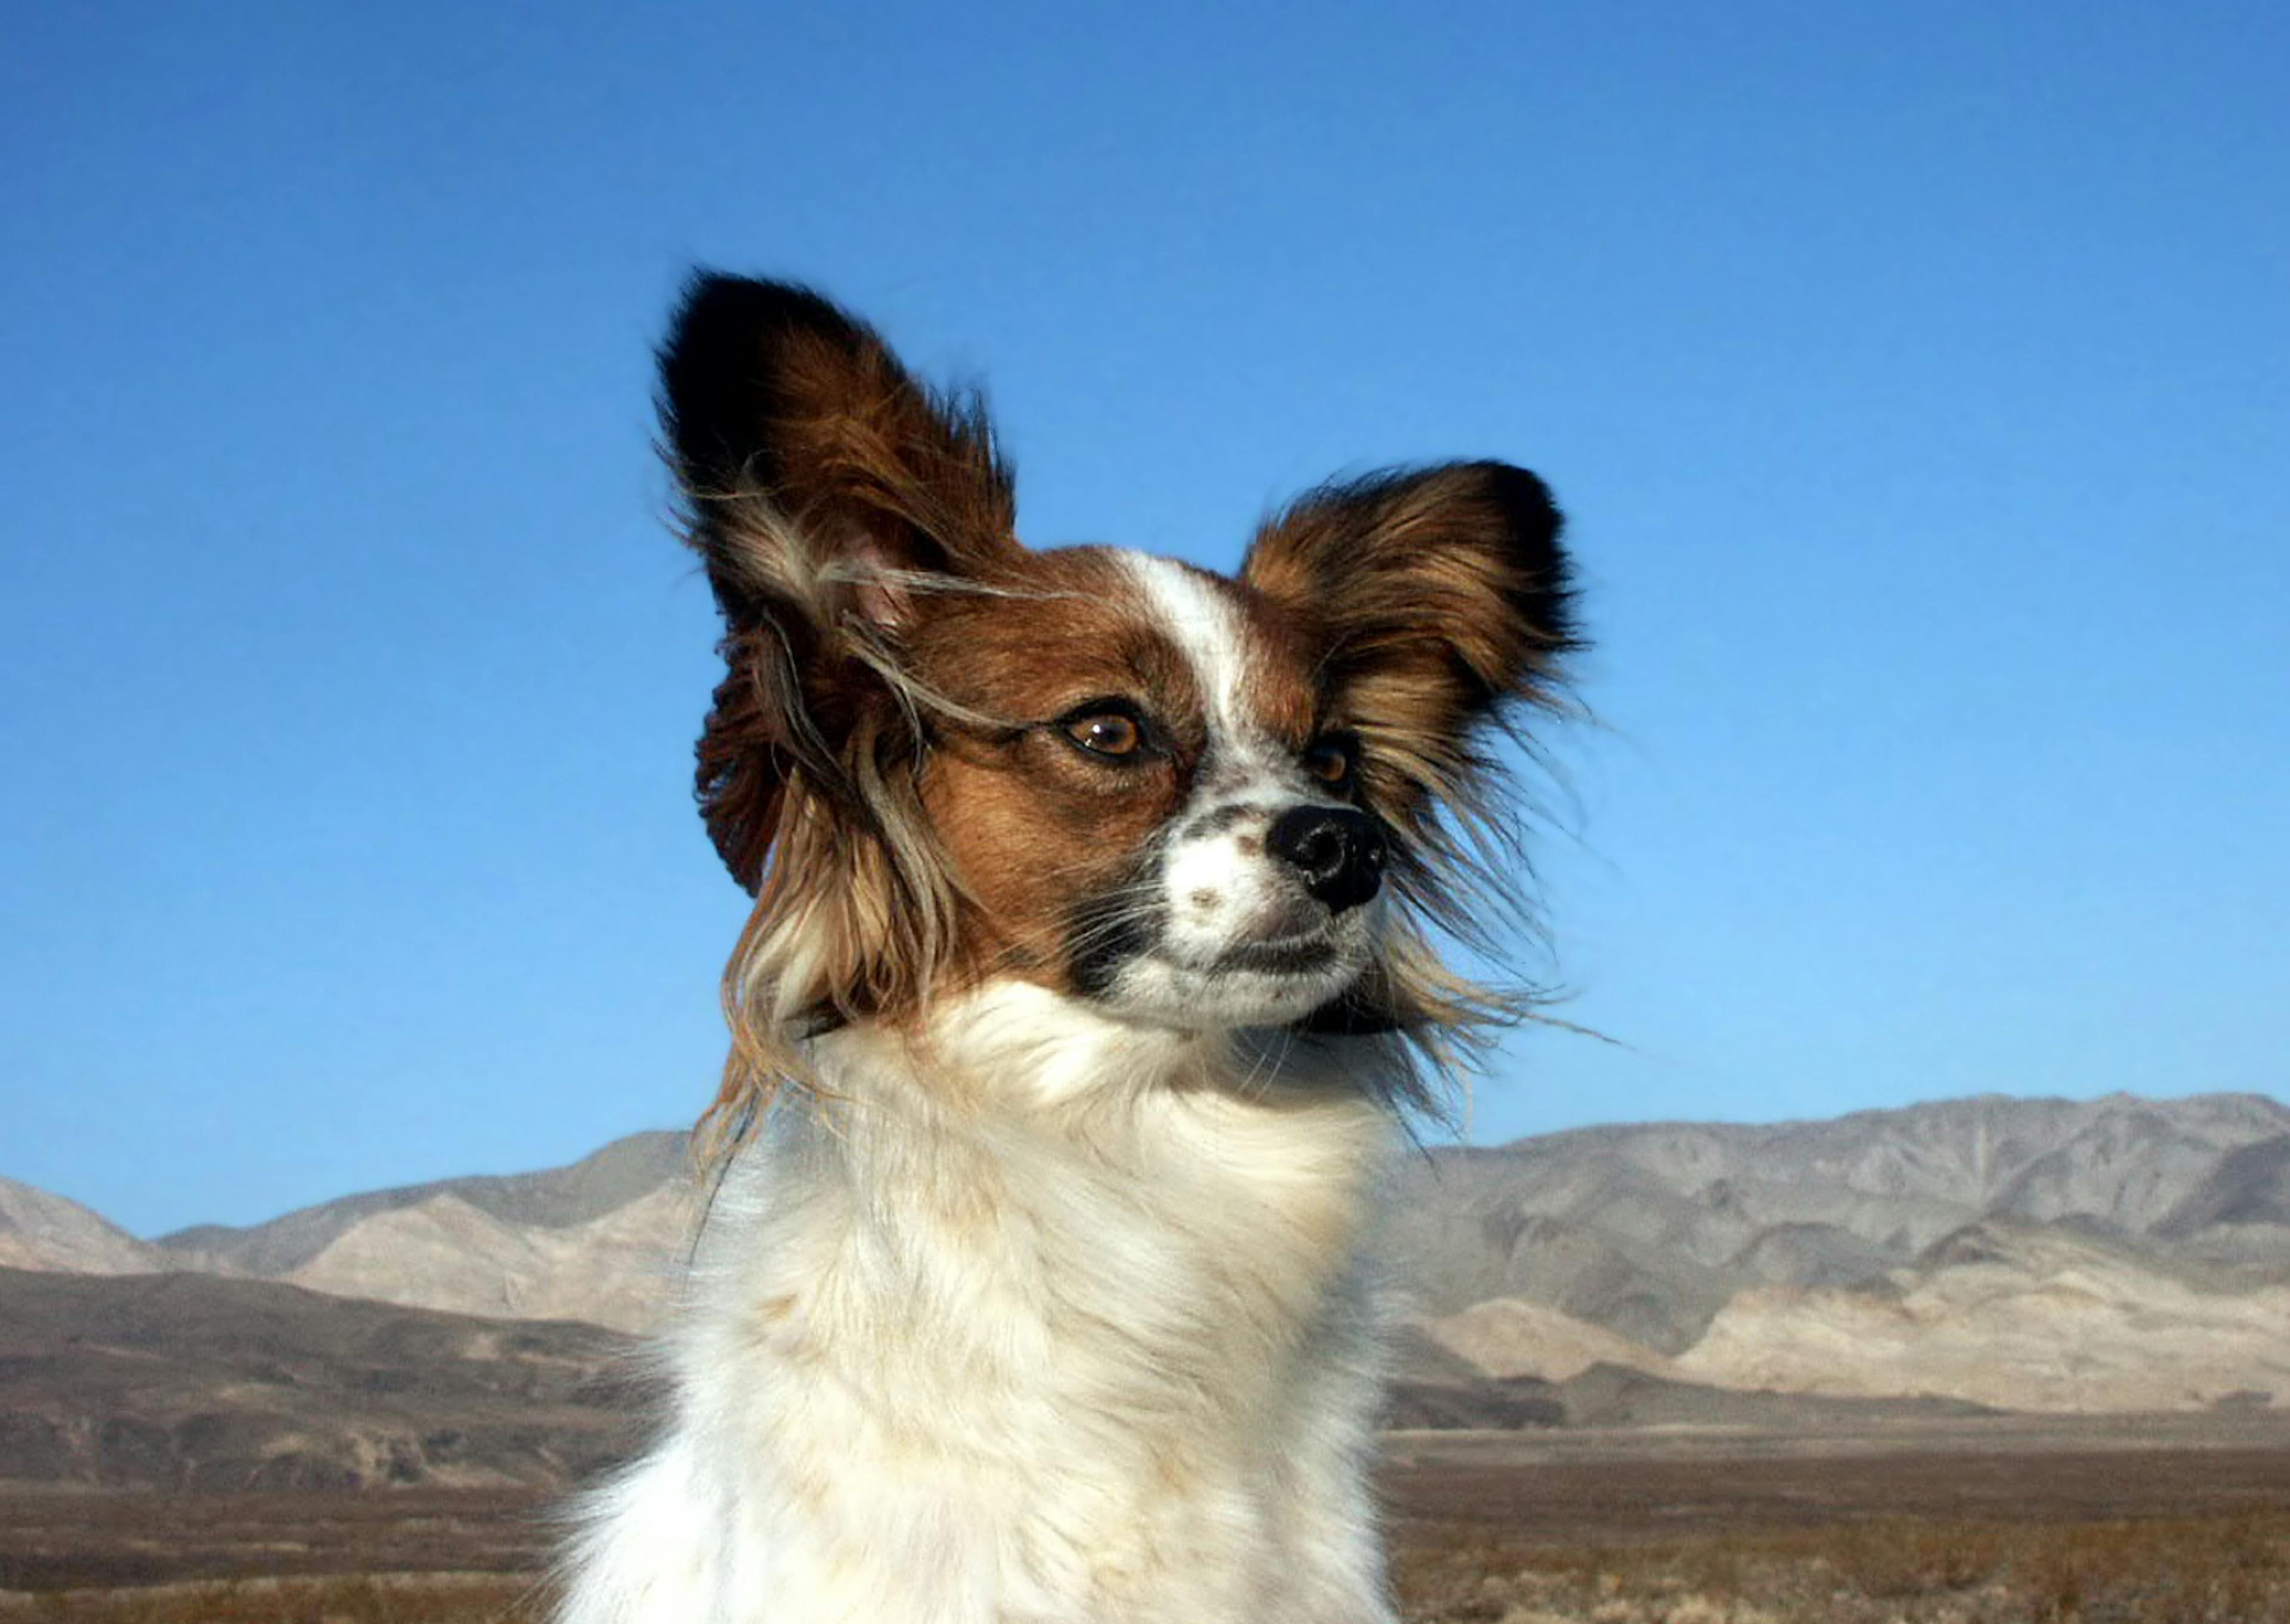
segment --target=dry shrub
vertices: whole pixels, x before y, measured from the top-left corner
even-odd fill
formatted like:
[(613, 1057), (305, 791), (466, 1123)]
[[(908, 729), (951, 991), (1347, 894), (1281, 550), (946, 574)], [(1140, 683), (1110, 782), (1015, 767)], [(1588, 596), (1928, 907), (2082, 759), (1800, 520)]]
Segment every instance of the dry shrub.
[[(1408, 1624), (2290, 1624), (2290, 1515), (2268, 1515), (2145, 1522), (2013, 1524), (1903, 1519), (1651, 1543), (1539, 1548), (1483, 1529), (1415, 1525), (1396, 1551), (1394, 1572)], [(542, 1624), (546, 1597), (525, 1578), (471, 1576), (243, 1582), (56, 1594), (0, 1602), (0, 1624)]]
[(1890, 1518), (1845, 1527), (1834, 1535), (1822, 1553), (1842, 1581), (1863, 1596), (1878, 1598), (1925, 1596), (1974, 1588), (1993, 1577), (2005, 1562), (2006, 1535), (1995, 1525), (1936, 1524), (1908, 1518)]
[(20, 1624), (542, 1624), (548, 1615), (544, 1598), (531, 1580), (492, 1576), (255, 1580), (119, 1589), (61, 1591), (13, 1602), (0, 1597), (0, 1621)]
[(1410, 1624), (2290, 1624), (2290, 1516), (2269, 1515), (2134, 1523), (2006, 1524), (1898, 1518), (1814, 1529), (1737, 1534), (1661, 1543), (1538, 1548), (1475, 1530), (1416, 1529), (1401, 1547), (1394, 1571)]

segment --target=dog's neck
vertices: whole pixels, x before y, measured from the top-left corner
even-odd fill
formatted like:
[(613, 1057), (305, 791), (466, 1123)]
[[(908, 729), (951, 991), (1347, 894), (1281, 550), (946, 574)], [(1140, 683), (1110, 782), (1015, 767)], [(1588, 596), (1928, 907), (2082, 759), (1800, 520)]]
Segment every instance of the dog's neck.
[[(1004, 985), (946, 1005), (921, 1034), (855, 1026), (814, 1042), (815, 1094), (783, 1104), (732, 1186), (723, 1233), (710, 1236), (705, 1252), (752, 1279), (749, 1301), (832, 1289), (834, 1315), (847, 1332), (861, 1323), (896, 1328), (844, 1339), (844, 1349), (936, 1343), (991, 1364), (1037, 1335), (1054, 1340), (1092, 1325), (1123, 1324), (1158, 1343), (1144, 1370), (1197, 1384), (1261, 1388), (1330, 1312), (1349, 1312), (1365, 1284), (1355, 1273), (1393, 1119), (1366, 1068), (1393, 1062), (1373, 1040), (1313, 1040), (1284, 1034), (1190, 1035), (1114, 1021), (1041, 989)], [(1231, 1389), (1221, 1402), (1245, 1404), (1256, 1397)]]
[(1164, 1184), (1230, 1183), (1237, 1197), (1255, 1185), (1292, 1198), (1339, 1198), (1356, 1190), (1377, 1160), (1393, 1125), (1380, 1071), (1404, 1063), (1394, 1043), (1325, 1038), (1283, 1029), (1193, 1033), (1105, 1016), (1083, 1002), (1023, 983), (999, 982), (941, 1005), (919, 1032), (860, 1024), (817, 1041), (812, 1052), (822, 1093), (815, 1105), (843, 1152), (888, 1175), (880, 1156), (1070, 1162), (1143, 1182), (1145, 1200)]

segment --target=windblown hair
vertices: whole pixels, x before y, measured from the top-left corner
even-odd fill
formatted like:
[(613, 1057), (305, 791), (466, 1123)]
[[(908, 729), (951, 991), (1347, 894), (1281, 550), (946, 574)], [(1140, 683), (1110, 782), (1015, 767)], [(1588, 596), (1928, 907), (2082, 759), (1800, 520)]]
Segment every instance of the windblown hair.
[[(941, 596), (1045, 596), (1014, 535), (1014, 483), (977, 396), (939, 393), (913, 380), (874, 332), (805, 289), (701, 276), (661, 356), (664, 436), (682, 495), (682, 531), (703, 564), (724, 619), (725, 669), (698, 747), (697, 792), (714, 844), (756, 905), (725, 976), (725, 1003), (734, 1041), (709, 1126), (732, 1143), (779, 1087), (807, 1084), (801, 1040), (855, 1022), (908, 1023), (928, 999), (989, 969), (965, 945), (967, 893), (924, 806), (925, 764), (943, 738), (1008, 726), (940, 692), (909, 660), (912, 620)], [(1318, 680), (1358, 734), (1361, 801), (1392, 834), (1395, 902), (1380, 959), (1346, 998), (1309, 1023), (1322, 1029), (1393, 1033), (1415, 1052), (1410, 1104), (1436, 1105), (1435, 1085), (1487, 1028), (1525, 1010), (1520, 989), (1488, 989), (1453, 974), (1439, 961), (1433, 932), (1488, 948), (1491, 902), (1525, 904), (1507, 786), (1488, 746), (1524, 710), (1564, 707), (1563, 659), (1577, 647), (1557, 509), (1535, 476), (1495, 461), (1386, 472), (1317, 490), (1263, 524), (1237, 587), (1318, 650)]]
[(1249, 551), (1242, 579), (1297, 615), (1323, 640), (1323, 678), (1343, 700), (1360, 740), (1361, 797), (1392, 833), (1394, 910), (1381, 961), (1341, 1012), (1362, 1029), (1389, 1028), (1405, 1036), (1421, 1064), (1413, 1105), (1436, 1109), (1443, 1097), (1435, 1082), (1477, 1058), (1493, 1030), (1532, 1014), (1542, 991), (1527, 982), (1486, 986), (1450, 971), (1432, 942), (1436, 931), (1492, 959), (1509, 932), (1538, 932), (1517, 779), (1493, 753), (1497, 740), (1533, 755), (1527, 715), (1572, 713), (1565, 661), (1581, 649), (1570, 568), (1557, 541), (1565, 521), (1541, 478), (1507, 463), (1481, 461), (1381, 471), (1313, 490), (1261, 526)]
[[(671, 1408), (659, 1438), (589, 1499), (570, 1557), (558, 1624), (985, 1624), (1020, 1616), (1114, 1624), (1396, 1624), (1371, 1483), (1386, 1311), (1377, 1264), (1389, 1156), (1487, 1028), (1528, 1004), (1449, 972), (1436, 947), (1484, 939), (1493, 909), (1525, 901), (1500, 737), (1533, 712), (1565, 708), (1565, 658), (1577, 647), (1557, 509), (1533, 475), (1490, 460), (1386, 472), (1317, 490), (1262, 524), (1237, 578), (1116, 547), (1021, 548), (1010, 477), (978, 400), (920, 386), (870, 330), (801, 287), (702, 276), (661, 355), (663, 421), (685, 525), (723, 612), (725, 670), (700, 742), (696, 788), (713, 841), (755, 905), (724, 985), (735, 1043), (700, 1144), (716, 1164), (668, 1356)], [(748, 1135), (782, 1088), (810, 1104)]]
[(979, 398), (936, 395), (913, 380), (876, 334), (809, 292), (719, 278), (698, 278), (661, 362), (661, 419), (683, 499), (683, 535), (701, 558), (725, 622), (725, 670), (697, 748), (696, 795), (718, 854), (757, 903), (725, 975), (725, 999), (733, 1044), (712, 1118), (736, 1120), (803, 1068), (795, 1040), (861, 1019), (904, 1017), (946, 971), (953, 948), (957, 883), (921, 808), (917, 781), (930, 739), (925, 691), (903, 674), (896, 644), (897, 604), (910, 594), (959, 585), (946, 571), (957, 561), (981, 565), (1014, 546), (1014, 488)]

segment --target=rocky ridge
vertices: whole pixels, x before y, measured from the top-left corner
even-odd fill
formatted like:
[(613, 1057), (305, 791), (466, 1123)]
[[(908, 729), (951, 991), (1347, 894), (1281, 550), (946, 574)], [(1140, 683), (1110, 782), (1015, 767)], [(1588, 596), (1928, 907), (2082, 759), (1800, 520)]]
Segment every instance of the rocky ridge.
[[(2119, 1095), (2089, 1101), (1984, 1097), (1776, 1125), (1664, 1124), (1582, 1129), (1492, 1148), (1437, 1148), (1407, 1162), (1395, 1188), (1394, 1277), (1410, 1298), (1424, 1338), (1482, 1381), (1567, 1383), (1601, 1368), (1656, 1380), (1850, 1399), (1929, 1395), (1978, 1404), (2062, 1410), (2194, 1407), (2289, 1392), (2290, 1108), (2254, 1094), (2150, 1100)], [(692, 1222), (691, 1163), (684, 1136), (657, 1132), (619, 1141), (567, 1169), (432, 1184), (353, 1196), (240, 1230), (207, 1227), (142, 1243), (61, 1198), (0, 1184), (0, 1263), (91, 1274), (164, 1269), (284, 1282), (337, 1294), (471, 1314), (576, 1319), (629, 1331), (652, 1323)]]
[(140, 1240), (76, 1202), (5, 1178), (0, 1178), (0, 1268), (108, 1275), (156, 1272), (170, 1267), (164, 1250)]

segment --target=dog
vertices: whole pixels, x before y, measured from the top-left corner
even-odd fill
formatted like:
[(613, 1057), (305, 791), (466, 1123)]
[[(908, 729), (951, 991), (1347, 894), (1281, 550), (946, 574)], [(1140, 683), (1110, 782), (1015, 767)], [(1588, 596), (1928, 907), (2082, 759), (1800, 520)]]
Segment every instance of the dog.
[(919, 383), (869, 326), (801, 285), (698, 275), (660, 352), (662, 421), (685, 523), (723, 615), (725, 669), (698, 746), (697, 795), (717, 850), (755, 904), (725, 979), (733, 1052), (710, 1124), (729, 1156), (695, 1248), (687, 1300), (664, 1348), (672, 1411), (651, 1451), (589, 1498), (566, 1564), (560, 1624), (1387, 1624), (1393, 1620), (1370, 1484), (1381, 1346), (1372, 1241), (1382, 1168), (1450, 1065), (1506, 1004), (1441, 965), (1434, 938), (1483, 923), (1509, 882), (1471, 832), (1504, 826), (1495, 733), (1561, 705), (1576, 634), (1559, 511), (1535, 475), (1494, 460), (1392, 470), (1317, 489), (1261, 525), (1237, 578), (1109, 547), (1030, 550), (1016, 539), (1013, 476), (978, 398)]

